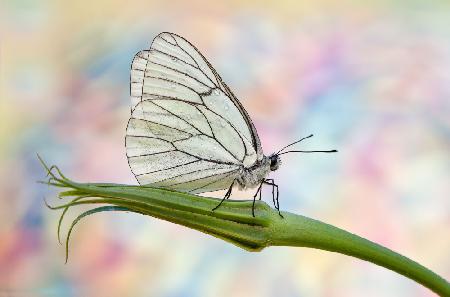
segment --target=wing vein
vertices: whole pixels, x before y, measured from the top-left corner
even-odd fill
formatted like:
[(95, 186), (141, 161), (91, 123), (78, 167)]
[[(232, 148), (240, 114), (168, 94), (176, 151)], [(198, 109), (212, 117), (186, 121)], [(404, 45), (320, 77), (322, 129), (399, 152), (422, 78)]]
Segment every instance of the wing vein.
[[(214, 86), (219, 87), (215, 82), (213, 82), (211, 78), (203, 71), (196, 60), (196, 59), (193, 58), (192, 55), (187, 52), (184, 48), (179, 45), (175, 38), (174, 39), (178, 47), (184, 52), (194, 61), (197, 66), (197, 70), (198, 69), (212, 82)], [(209, 63), (200, 52), (200, 51), (197, 50), (196, 47), (191, 44), (186, 40), (197, 52), (205, 61), (208, 65)]]
[[(196, 188), (189, 191), (189, 193), (193, 192), (206, 187), (218, 181), (219, 180), (215, 180), (202, 186)], [(227, 177), (236, 171), (238, 170), (234, 170), (229, 172), (227, 172), (229, 173), (224, 176), (223, 175), (223, 179)], [(224, 173), (220, 173), (221, 174), (212, 175), (208, 177), (219, 175)], [(197, 179), (199, 180), (204, 179), (206, 178), (200, 178), (202, 179)], [(191, 180), (194, 181), (196, 180)]]
[[(179, 175), (174, 176), (166, 178), (157, 182), (158, 184), (167, 180), (174, 179), (190, 174), (203, 171), (206, 169), (197, 169), (192, 171), (191, 171), (179, 174)], [(213, 175), (209, 175), (201, 178), (193, 179), (192, 179), (188, 181), (181, 182), (174, 184), (167, 184), (171, 186), (175, 185), (189, 182), (198, 180), (204, 178), (210, 177), (212, 176), (219, 175), (219, 174), (215, 174)], [(230, 169), (230, 171), (221, 172), (220, 174), (229, 173), (231, 171), (235, 171), (238, 169)]]
[(180, 58), (165, 52), (159, 50), (154, 48), (151, 48), (150, 51), (154, 51), (167, 56), (172, 60), (175, 61), (180, 61), (187, 65), (188, 65), (197, 69), (201, 71), (201, 69), (197, 67), (197, 66), (190, 63), (181, 59)]
[[(198, 111), (202, 114), (206, 121), (214, 138), (215, 139), (216, 139), (215, 136), (214, 132), (210, 123), (208, 119), (201, 109), (196, 106), (195, 106)], [(207, 108), (205, 104), (202, 104), (203, 106)]]
[[(209, 120), (203, 112), (198, 108), (197, 108), (203, 115), (208, 124), (214, 139), (215, 140), (219, 143), (219, 145), (223, 148), (232, 156), (238, 161), (240, 161), (240, 159), (234, 155), (234, 154), (229, 151), (229, 149), (224, 146), (221, 141), (217, 138), (216, 137), (213, 130)], [(207, 110), (212, 111), (205, 105), (207, 104), (203, 104), (203, 105)], [(245, 144), (243, 142), (244, 149), (246, 150)], [(205, 135), (208, 137), (211, 137), (207, 135)], [(244, 154), (244, 158), (245, 156), (247, 154)], [(238, 133), (237, 133), (238, 135), (240, 134)], [(203, 102), (203, 99), (202, 100)]]
[[(245, 152), (244, 156), (242, 160), (247, 156), (247, 148), (242, 137), (244, 136), (244, 137), (246, 136), (242, 135), (241, 134), (233, 124), (227, 119), (217, 113), (209, 108), (208, 106), (204, 105), (205, 108), (214, 114), (221, 118), (225, 121), (232, 127), (239, 137), (241, 141), (244, 148)], [(219, 142), (220, 144), (219, 140), (215, 139)], [(239, 160), (238, 158), (235, 159)], [(248, 138), (247, 141), (249, 141)]]
[(217, 164), (223, 164), (227, 165), (240, 166), (234, 163), (230, 162), (219, 161), (211, 159), (207, 159), (194, 155), (182, 150), (177, 149), (177, 151), (179, 151), (190, 156), (197, 158), (200, 160), (209, 162)]
[(149, 62), (151, 63), (162, 67), (173, 71), (184, 75), (193, 79), (199, 83), (210, 89), (211, 89), (211, 86), (209, 86), (204, 83), (195, 77), (194, 77), (189, 74), (171, 67), (155, 62), (151, 61)]
[(202, 160), (196, 160), (194, 161), (188, 162), (183, 164), (179, 164), (174, 166), (169, 167), (157, 170), (143, 173), (139, 174), (135, 174), (135, 177), (146, 175), (152, 173), (154, 173), (158, 172), (172, 169), (183, 166), (191, 164), (197, 162), (198, 162)]
[[(176, 114), (172, 112), (158, 104), (153, 101), (152, 102), (152, 103), (169, 113), (175, 117), (181, 120), (190, 126), (194, 129), (201, 135), (206, 135), (203, 133), (193, 125), (189, 122), (182, 118)], [(208, 136), (207, 134), (206, 136)]]
[[(168, 153), (166, 152), (180, 151), (176, 149), (165, 151), (152, 153), (144, 154), (133, 156), (128, 156), (128, 158), (138, 158), (143, 157), (156, 155), (161, 154)], [(183, 154), (184, 152), (181, 151)]]
[(185, 100), (169, 96), (167, 96), (151, 93), (143, 93), (148, 96), (153, 96), (156, 98), (146, 99), (142, 101), (164, 100), (170, 100), (177, 101), (189, 104), (194, 106), (197, 105), (202, 105), (204, 104), (190, 101), (185, 101)]
[(152, 131), (152, 130), (148, 124), (149, 123), (150, 123), (166, 127), (167, 128), (173, 129), (187, 134), (193, 135), (195, 135), (191, 133), (171, 126), (159, 123), (149, 120), (145, 119), (141, 119), (133, 117), (130, 118), (133, 119), (143, 121), (147, 123), (147, 126), (150, 131)]
[(174, 142), (186, 140), (192, 137), (194, 136), (192, 135), (191, 135), (188, 137), (182, 139), (178, 139), (173, 141), (172, 142), (162, 138), (156, 136), (152, 136), (136, 135), (131, 135), (129, 134), (125, 136), (128, 137), (142, 138), (155, 139), (167, 142), (173, 145)]
[(194, 92), (201, 98), (200, 93), (199, 93), (195, 90), (193, 88), (181, 83), (170, 79), (158, 77), (153, 76), (149, 75), (144, 77), (148, 78), (152, 78), (153, 79), (160, 80), (168, 82), (182, 86)]
[[(166, 39), (161, 36), (163, 35), (159, 35), (161, 39), (162, 39), (168, 43), (174, 46), (176, 46), (176, 44), (172, 43)], [(173, 38), (174, 37), (169, 34), (172, 38), (173, 40)]]

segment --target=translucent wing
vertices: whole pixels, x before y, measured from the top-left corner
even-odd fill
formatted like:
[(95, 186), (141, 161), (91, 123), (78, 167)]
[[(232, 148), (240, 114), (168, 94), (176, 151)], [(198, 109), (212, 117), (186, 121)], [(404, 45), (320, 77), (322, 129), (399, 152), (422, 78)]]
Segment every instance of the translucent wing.
[(245, 110), (210, 64), (194, 46), (180, 36), (170, 33), (161, 33), (154, 40), (149, 50), (139, 52), (132, 61), (131, 80), (132, 114), (127, 128), (126, 145), (129, 164), (140, 184), (148, 184), (190, 192), (197, 193), (227, 188), (234, 180), (242, 167), (250, 167), (262, 158), (262, 151), (257, 133)]

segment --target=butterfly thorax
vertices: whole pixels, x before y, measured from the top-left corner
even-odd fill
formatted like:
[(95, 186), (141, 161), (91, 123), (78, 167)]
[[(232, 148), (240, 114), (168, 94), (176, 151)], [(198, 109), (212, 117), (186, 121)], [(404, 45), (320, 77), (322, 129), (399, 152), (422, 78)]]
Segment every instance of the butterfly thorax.
[(239, 189), (242, 190), (258, 187), (264, 178), (265, 179), (271, 170), (270, 167), (271, 162), (268, 156), (264, 156), (261, 160), (256, 162), (253, 166), (248, 168), (242, 167), (237, 178), (236, 179)]

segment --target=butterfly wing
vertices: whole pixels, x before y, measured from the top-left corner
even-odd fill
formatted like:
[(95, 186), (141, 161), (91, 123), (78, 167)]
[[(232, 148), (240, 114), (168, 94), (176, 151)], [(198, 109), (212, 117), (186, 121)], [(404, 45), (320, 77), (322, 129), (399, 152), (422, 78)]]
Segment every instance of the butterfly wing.
[(250, 167), (263, 157), (257, 133), (245, 110), (211, 65), (194, 46), (180, 36), (170, 33), (161, 33), (153, 41), (149, 50), (139, 52), (133, 60), (131, 70), (131, 84), (132, 114), (127, 127), (126, 146), (129, 165), (140, 184), (149, 184), (187, 192), (198, 193), (223, 189), (229, 187), (243, 166)]

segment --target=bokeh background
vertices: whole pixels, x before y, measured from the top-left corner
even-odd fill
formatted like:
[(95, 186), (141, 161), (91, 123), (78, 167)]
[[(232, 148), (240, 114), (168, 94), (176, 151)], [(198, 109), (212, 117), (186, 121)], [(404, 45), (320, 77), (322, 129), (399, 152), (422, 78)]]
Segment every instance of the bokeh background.
[[(0, 7), (0, 296), (310, 296), (434, 296), (430, 291), (397, 274), (365, 262), (337, 254), (302, 248), (270, 248), (259, 253), (249, 253), (209, 236), (153, 218), (124, 213), (108, 213), (91, 216), (77, 227), (72, 238), (69, 263), (64, 266), (64, 248), (57, 243), (56, 232), (58, 213), (44, 207), (43, 196), (54, 201), (55, 191), (34, 181), (45, 178), (35, 155), (38, 151), (48, 163), (58, 164), (66, 175), (76, 180), (136, 184), (125, 157), (124, 134), (129, 114), (129, 67), (134, 54), (147, 46), (160, 31), (171, 31), (186, 37), (206, 55), (242, 102), (256, 124), (265, 152), (269, 153), (298, 138), (314, 133), (315, 137), (301, 144), (302, 149), (340, 149), (338, 154), (294, 154), (283, 156), (283, 166), (273, 176), (281, 187), (281, 209), (316, 218), (358, 234), (415, 259), (448, 279), (450, 271), (450, 3), (446, 1), (275, 1), (264, 3), (257, 1), (75, 1), (2, 0)], [(234, 196), (245, 198), (243, 193)]]

